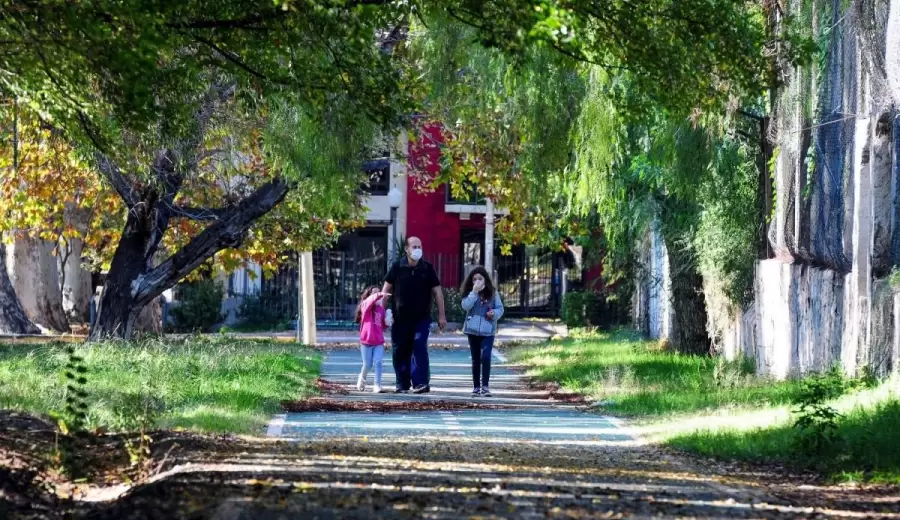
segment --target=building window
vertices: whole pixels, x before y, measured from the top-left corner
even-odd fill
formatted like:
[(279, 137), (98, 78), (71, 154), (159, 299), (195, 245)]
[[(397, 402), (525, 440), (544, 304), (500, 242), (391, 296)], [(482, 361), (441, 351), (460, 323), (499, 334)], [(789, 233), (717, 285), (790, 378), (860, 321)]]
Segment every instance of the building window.
[(381, 196), (385, 196), (388, 194), (390, 182), (390, 161), (386, 159), (367, 161), (363, 166), (363, 170), (366, 175), (366, 180), (361, 187), (362, 192), (370, 195)]
[(453, 196), (452, 190), (449, 184), (445, 185), (446, 201), (447, 204), (479, 205), (484, 205), (486, 202), (484, 197), (476, 193), (474, 187), (470, 187), (466, 192), (467, 196), (458, 198)]

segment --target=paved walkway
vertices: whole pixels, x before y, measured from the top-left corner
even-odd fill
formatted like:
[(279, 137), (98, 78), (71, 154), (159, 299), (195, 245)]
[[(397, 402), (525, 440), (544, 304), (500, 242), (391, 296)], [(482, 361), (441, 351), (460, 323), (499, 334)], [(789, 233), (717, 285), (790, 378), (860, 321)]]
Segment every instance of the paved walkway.
[[(510, 367), (502, 353), (495, 348), (491, 377), (492, 398), (472, 398), (471, 368), (468, 349), (431, 347), (431, 392), (425, 395), (361, 392), (354, 389), (361, 361), (358, 350), (335, 350), (328, 353), (322, 367), (322, 378), (343, 385), (350, 391), (347, 395), (332, 395), (333, 399), (384, 401), (474, 402), (502, 406), (502, 409), (481, 409), (383, 413), (361, 412), (312, 412), (280, 414), (272, 420), (267, 432), (270, 437), (297, 439), (332, 437), (393, 437), (418, 438), (431, 435), (444, 437), (448, 435), (499, 440), (532, 440), (548, 442), (609, 443), (633, 444), (636, 440), (618, 420), (586, 412), (581, 407), (550, 400), (548, 393), (529, 389), (519, 372)], [(395, 381), (390, 359), (386, 354), (383, 381), (385, 389), (394, 389)]]

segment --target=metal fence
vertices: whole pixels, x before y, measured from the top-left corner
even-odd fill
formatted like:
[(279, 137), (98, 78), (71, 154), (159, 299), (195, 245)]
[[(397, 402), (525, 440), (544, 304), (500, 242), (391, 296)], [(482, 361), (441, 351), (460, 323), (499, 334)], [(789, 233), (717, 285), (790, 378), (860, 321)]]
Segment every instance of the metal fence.
[[(360, 295), (369, 285), (382, 286), (388, 267), (386, 255), (358, 255), (352, 252), (324, 250), (313, 253), (316, 320), (325, 328), (330, 326), (345, 327), (352, 322)], [(533, 255), (496, 256), (495, 281), (509, 317), (542, 316), (558, 316), (565, 271), (556, 264), (554, 254)], [(269, 323), (285, 323), (296, 319), (298, 311), (298, 270), (296, 257), (292, 257), (276, 274), (262, 277), (258, 291), (248, 292), (246, 283), (236, 288), (230, 287), (229, 296), (240, 300), (239, 318), (251, 321)], [(438, 254), (424, 257), (434, 266), (443, 287), (458, 289), (465, 277), (475, 266), (460, 255)]]

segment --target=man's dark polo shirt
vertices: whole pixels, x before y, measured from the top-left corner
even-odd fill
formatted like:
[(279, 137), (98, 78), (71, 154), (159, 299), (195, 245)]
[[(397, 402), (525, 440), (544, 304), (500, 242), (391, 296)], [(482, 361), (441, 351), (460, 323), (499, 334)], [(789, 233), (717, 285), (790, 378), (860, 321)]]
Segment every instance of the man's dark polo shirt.
[(408, 259), (404, 256), (399, 262), (393, 265), (384, 280), (392, 285), (392, 299), (395, 312), (395, 321), (402, 323), (415, 323), (430, 318), (432, 302), (432, 289), (441, 285), (433, 265), (421, 259), (415, 266), (409, 265)]

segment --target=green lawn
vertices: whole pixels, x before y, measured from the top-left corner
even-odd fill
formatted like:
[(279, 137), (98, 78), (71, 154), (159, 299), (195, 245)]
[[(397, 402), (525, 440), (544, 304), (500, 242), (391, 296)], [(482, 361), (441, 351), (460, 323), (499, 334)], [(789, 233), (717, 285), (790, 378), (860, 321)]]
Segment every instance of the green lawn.
[(728, 362), (708, 357), (688, 356), (662, 350), (657, 343), (643, 340), (632, 331), (590, 334), (575, 332), (571, 338), (534, 347), (521, 348), (510, 353), (510, 359), (528, 366), (528, 373), (540, 380), (557, 382), (567, 389), (577, 391), (604, 402), (603, 412), (631, 418), (638, 432), (650, 439), (684, 450), (724, 459), (780, 462), (795, 468), (818, 471), (839, 480), (858, 480), (900, 483), (900, 445), (897, 441), (900, 430), (900, 382), (896, 379), (882, 382), (875, 388), (851, 392), (827, 403), (842, 414), (837, 420), (832, 443), (814, 455), (804, 450), (794, 427), (793, 401), (800, 396), (803, 384), (800, 380), (780, 381), (754, 377), (752, 364), (747, 362)]
[(718, 429), (704, 428), (691, 432), (677, 434), (667, 440), (667, 444), (676, 448), (719, 458), (755, 461), (777, 461), (792, 467), (824, 473), (839, 481), (867, 481), (900, 484), (900, 444), (898, 440), (900, 429), (900, 389), (895, 381), (884, 383), (876, 389), (849, 395), (829, 403), (843, 415), (836, 422), (837, 427), (832, 442), (819, 453), (811, 454), (798, 449), (801, 439), (790, 421), (782, 421), (766, 427), (750, 428), (726, 428)]
[[(138, 342), (76, 345), (78, 355), (83, 357), (87, 368), (88, 427), (100, 426), (113, 430), (134, 429), (137, 414), (151, 410), (153, 427), (180, 428), (211, 432), (259, 433), (284, 399), (299, 399), (315, 392), (314, 380), (319, 373), (320, 355), (310, 350), (293, 344), (211, 337), (199, 337), (176, 341), (147, 340)], [(0, 408), (13, 409), (44, 415), (61, 411), (65, 405), (65, 367), (67, 360), (65, 346), (57, 344), (0, 344)]]
[(796, 381), (774, 382), (753, 377), (753, 365), (746, 362), (727, 362), (709, 357), (680, 355), (661, 349), (657, 343), (643, 340), (634, 332), (622, 330), (612, 333), (584, 334), (532, 348), (517, 350), (511, 353), (512, 360), (529, 366), (528, 373), (539, 380), (560, 383), (564, 388), (585, 394), (598, 401), (606, 401), (604, 409), (623, 416), (646, 418), (677, 414), (688, 414), (739, 407), (762, 407), (789, 403), (799, 387)]

